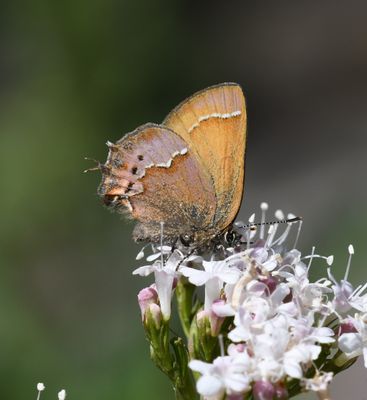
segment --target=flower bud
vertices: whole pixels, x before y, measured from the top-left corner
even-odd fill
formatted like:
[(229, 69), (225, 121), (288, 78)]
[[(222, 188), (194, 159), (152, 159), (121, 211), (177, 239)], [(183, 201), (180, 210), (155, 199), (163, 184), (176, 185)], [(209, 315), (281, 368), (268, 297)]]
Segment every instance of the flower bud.
[(148, 328), (152, 323), (156, 327), (154, 328), (159, 329), (160, 326), (162, 321), (162, 314), (160, 306), (154, 303), (153, 303), (151, 304), (150, 304), (146, 311), (145, 318), (145, 324)]
[(256, 381), (253, 387), (253, 395), (255, 400), (273, 400), (276, 393), (273, 384), (267, 381)]
[(200, 310), (196, 315), (196, 323), (192, 324), (190, 331), (189, 346), (190, 352), (193, 358), (197, 358), (201, 357), (205, 360), (209, 360), (213, 359), (214, 352), (218, 345), (218, 337), (212, 335), (212, 325), (210, 319), (210, 312), (204, 310)]
[(357, 332), (357, 331), (352, 321), (348, 321), (341, 323), (339, 327), (338, 335), (340, 336), (345, 333), (353, 333)]
[(144, 320), (145, 314), (148, 307), (152, 304), (157, 304), (158, 300), (158, 296), (157, 292), (153, 286), (142, 289), (138, 294), (138, 299), (140, 310), (141, 310), (142, 320)]
[(275, 399), (278, 400), (287, 400), (289, 397), (289, 395), (286, 387), (279, 383), (274, 385), (275, 393)]
[(226, 400), (243, 400), (244, 396), (243, 394), (229, 394), (231, 395), (227, 395)]
[[(210, 312), (210, 316), (211, 332), (212, 336), (218, 336), (220, 332), (221, 327), (225, 319), (224, 317), (221, 317), (216, 314), (213, 310), (213, 306), (212, 307), (212, 311)], [(224, 305), (226, 303), (224, 300), (220, 299), (214, 301), (213, 305), (215, 304), (220, 304)]]
[(44, 390), (45, 390), (45, 385), (42, 383), (38, 383), (37, 386), (37, 390), (40, 392)]
[(243, 343), (238, 343), (240, 344), (236, 344), (236, 350), (239, 352), (244, 352), (246, 349), (246, 345)]
[(266, 278), (261, 280), (260, 281), (266, 285), (268, 287), (270, 294), (272, 294), (276, 288), (278, 284), (278, 280), (272, 276), (270, 276)]
[(211, 325), (210, 322), (210, 312), (209, 312), (205, 310), (202, 310), (198, 312), (196, 316), (197, 324), (198, 328), (201, 333), (205, 335), (209, 333), (209, 329), (207, 328)]

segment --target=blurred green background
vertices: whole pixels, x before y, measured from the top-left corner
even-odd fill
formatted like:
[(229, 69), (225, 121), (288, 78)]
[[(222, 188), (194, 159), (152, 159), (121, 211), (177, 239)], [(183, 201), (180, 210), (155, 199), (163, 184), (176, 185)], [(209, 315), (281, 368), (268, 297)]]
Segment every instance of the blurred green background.
[[(55, 398), (58, 390), (65, 387), (71, 399), (172, 399), (173, 395), (169, 384), (150, 362), (136, 299), (137, 291), (152, 281), (131, 276), (131, 271), (139, 265), (135, 258), (138, 248), (131, 240), (132, 225), (105, 210), (96, 195), (99, 174), (81, 174), (91, 164), (83, 160), (85, 156), (104, 160), (107, 153), (106, 140), (116, 141), (125, 133), (148, 121), (160, 122), (176, 104), (195, 91), (223, 81), (235, 81), (242, 85), (247, 96), (249, 120), (245, 197), (239, 218), (247, 218), (265, 199), (274, 211), (278, 208), (304, 216), (305, 222), (299, 248), (307, 253), (314, 244), (320, 253), (336, 255), (334, 274), (341, 278), (346, 264), (348, 243), (354, 243), (356, 251), (350, 280), (356, 284), (366, 280), (365, 260), (367, 256), (366, 240), (367, 58), (367, 3), (363, 1), (209, 1), (127, 0), (87, 1), (6, 0), (1, 3), (0, 24), (0, 172), (1, 176), (0, 265), (0, 392), (3, 399), (35, 398), (35, 384), (41, 380), (47, 386), (43, 400)], [(365, 372), (359, 364), (337, 379), (332, 388), (336, 399), (365, 399)], [(325, 265), (315, 263), (315, 274), (324, 274)]]

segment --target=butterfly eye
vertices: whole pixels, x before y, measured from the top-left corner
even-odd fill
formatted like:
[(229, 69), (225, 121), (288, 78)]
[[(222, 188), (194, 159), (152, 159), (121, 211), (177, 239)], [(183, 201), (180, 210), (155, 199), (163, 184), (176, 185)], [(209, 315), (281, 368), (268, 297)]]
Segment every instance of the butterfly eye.
[(236, 237), (235, 238), (235, 233), (232, 231), (227, 231), (224, 236), (224, 239), (226, 243), (232, 245)]
[(180, 240), (183, 245), (187, 247), (191, 244), (193, 239), (190, 235), (186, 234), (180, 236)]

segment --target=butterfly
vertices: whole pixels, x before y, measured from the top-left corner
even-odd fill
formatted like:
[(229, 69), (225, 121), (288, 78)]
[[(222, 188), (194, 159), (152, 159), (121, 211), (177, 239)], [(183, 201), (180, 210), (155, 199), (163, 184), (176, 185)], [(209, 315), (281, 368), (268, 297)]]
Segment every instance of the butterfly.
[(174, 243), (179, 239), (184, 245), (198, 247), (203, 246), (230, 232), (232, 225), (241, 205), (244, 185), (244, 164), (246, 140), (246, 124), (247, 120), (244, 94), (240, 86), (234, 83), (222, 83), (200, 91), (185, 100), (170, 112), (161, 124), (148, 123), (127, 134), (115, 143), (107, 142), (109, 151), (106, 163), (98, 165), (103, 175), (98, 191), (107, 207), (125, 214), (137, 221), (133, 234), (134, 240), (158, 243), (162, 240), (162, 222), (164, 223), (163, 240), (167, 243)]

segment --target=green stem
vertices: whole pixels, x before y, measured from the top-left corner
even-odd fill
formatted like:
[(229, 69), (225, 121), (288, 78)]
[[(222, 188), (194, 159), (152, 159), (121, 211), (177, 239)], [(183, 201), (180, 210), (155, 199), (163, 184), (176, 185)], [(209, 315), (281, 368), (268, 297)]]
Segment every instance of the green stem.
[(170, 339), (169, 321), (161, 321), (159, 327), (153, 320), (149, 314), (144, 326), (146, 331), (147, 338), (150, 344), (151, 353), (151, 357), (156, 366), (171, 380), (175, 391), (176, 399), (187, 400), (194, 400), (198, 398), (195, 387), (195, 382), (191, 371), (188, 366), (189, 360), (189, 352), (182, 338), (176, 336)]
[(190, 332), (190, 328), (193, 316), (195, 312), (193, 305), (193, 297), (195, 290), (195, 286), (189, 283), (186, 278), (182, 277), (178, 282), (175, 291), (177, 302), (178, 313), (183, 330), (188, 339)]

